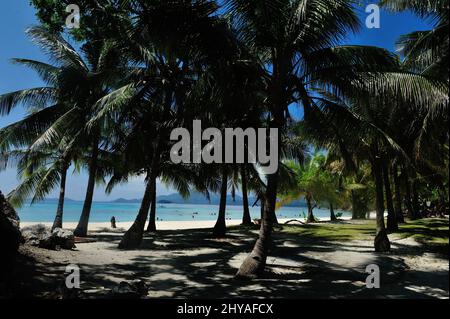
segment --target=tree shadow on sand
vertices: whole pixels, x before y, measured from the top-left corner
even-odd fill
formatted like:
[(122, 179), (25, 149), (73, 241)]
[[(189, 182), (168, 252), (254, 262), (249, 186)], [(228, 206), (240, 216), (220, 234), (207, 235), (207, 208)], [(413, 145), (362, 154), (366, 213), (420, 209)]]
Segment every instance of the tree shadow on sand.
[[(241, 297), (274, 298), (425, 298), (448, 296), (448, 271), (425, 272), (413, 269), (409, 269), (402, 258), (402, 254), (423, 254), (433, 249), (421, 242), (413, 249), (399, 243), (393, 243), (394, 254), (378, 254), (365, 242), (351, 241), (343, 237), (338, 241), (311, 235), (308, 231), (299, 234), (275, 231), (273, 248), (267, 262), (267, 269), (264, 278), (251, 281), (238, 281), (233, 278), (240, 264), (252, 247), (257, 235), (257, 227), (231, 227), (226, 238), (218, 240), (210, 237), (210, 230), (194, 230), (160, 231), (156, 233), (146, 234), (140, 249), (132, 251), (126, 260), (101, 264), (79, 263), (82, 273), (83, 290), (100, 289), (109, 290), (120, 282), (141, 279), (148, 284), (150, 297), (191, 298), (220, 298)], [(47, 260), (34, 265), (38, 269), (34, 275), (44, 282), (43, 290), (60, 283), (65, 265)], [(89, 235), (97, 242), (105, 243), (104, 249), (110, 250), (112, 254), (125, 253), (116, 248), (122, 234), (93, 232)], [(381, 289), (368, 289), (365, 285), (366, 276), (365, 269), (368, 264), (377, 264), (381, 271)], [(368, 230), (360, 229), (363, 234)]]

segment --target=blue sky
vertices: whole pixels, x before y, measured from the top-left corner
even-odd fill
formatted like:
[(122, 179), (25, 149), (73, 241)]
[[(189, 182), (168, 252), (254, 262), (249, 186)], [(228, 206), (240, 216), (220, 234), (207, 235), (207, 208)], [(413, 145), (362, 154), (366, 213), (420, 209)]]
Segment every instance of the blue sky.
[[(29, 0), (0, 0), (0, 94), (8, 92), (43, 85), (40, 80), (31, 70), (11, 64), (9, 60), (14, 57), (29, 58), (46, 61), (45, 57), (27, 38), (24, 32), (26, 28), (37, 23), (33, 8), (29, 6)], [(359, 44), (379, 46), (394, 51), (396, 39), (401, 35), (413, 31), (430, 29), (428, 24), (409, 13), (393, 14), (381, 11), (381, 29), (368, 29), (363, 27), (358, 34), (350, 36), (347, 42), (349, 44)], [(106, 197), (103, 186), (98, 187), (95, 194), (95, 200), (106, 200), (120, 197), (129, 198), (141, 198), (144, 186), (142, 178), (137, 178), (124, 186), (116, 188), (110, 196)], [(87, 181), (86, 172), (79, 175), (70, 175), (68, 179), (67, 196), (74, 199), (83, 199)], [(0, 173), (0, 189), (6, 194), (18, 185), (15, 170), (9, 169)], [(0, 128), (23, 117), (25, 113), (23, 109), (18, 107), (8, 116), (0, 118)], [(171, 190), (159, 184), (158, 194), (164, 194), (171, 193)], [(363, 23), (367, 15), (361, 10), (360, 15)], [(54, 191), (49, 197), (56, 197), (58, 192)]]

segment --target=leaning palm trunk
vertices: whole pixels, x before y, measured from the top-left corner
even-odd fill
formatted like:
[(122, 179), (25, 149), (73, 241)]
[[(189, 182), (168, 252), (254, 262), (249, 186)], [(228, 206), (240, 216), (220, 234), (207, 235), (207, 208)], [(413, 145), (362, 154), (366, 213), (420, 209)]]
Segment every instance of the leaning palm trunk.
[(376, 221), (377, 231), (376, 236), (374, 242), (375, 252), (386, 252), (390, 250), (390, 244), (385, 227), (384, 218), (384, 206), (383, 183), (382, 170), (381, 163), (381, 159), (377, 156), (375, 156), (372, 162), (372, 168), (375, 181), (376, 197)]
[(397, 219), (397, 223), (404, 223), (404, 220), (402, 208), (402, 200), (401, 191), (400, 180), (398, 174), (398, 169), (397, 165), (394, 165), (392, 172), (394, 184), (395, 194), (395, 199), (394, 204), (395, 214)]
[(337, 219), (337, 218), (335, 214), (333, 205), (330, 201), (329, 205), (330, 213), (330, 220), (332, 221), (336, 221)]
[(132, 226), (127, 231), (122, 238), (118, 246), (119, 249), (135, 249), (139, 247), (142, 242), (145, 224), (152, 200), (152, 197), (154, 185), (152, 178), (150, 178), (147, 183), (144, 196), (137, 216)]
[(86, 237), (88, 230), (88, 226), (92, 204), (95, 186), (97, 171), (97, 165), (99, 149), (98, 148), (98, 142), (99, 141), (95, 140), (90, 161), (89, 170), (89, 175), (88, 182), (85, 199), (81, 216), (78, 224), (74, 232), (74, 235), (80, 237)]
[[(278, 171), (267, 176), (267, 182), (266, 193), (264, 197), (264, 209), (258, 238), (251, 253), (246, 258), (240, 267), (235, 278), (246, 279), (250, 279), (262, 276), (265, 269), (267, 256), (269, 251), (269, 247), (272, 241), (271, 239), (273, 224), (276, 218), (275, 211), (277, 198), (278, 180), (279, 176)], [(275, 84), (271, 90), (272, 106), (273, 121), (270, 126), (281, 130), (285, 124), (284, 110), (287, 105), (284, 105), (282, 97), (283, 95), (283, 81), (279, 78), (280, 82)], [(278, 156), (277, 160), (280, 164), (281, 137), (279, 134), (277, 146), (278, 150)], [(278, 63), (274, 63), (274, 68), (273, 73), (279, 75), (284, 73), (278, 69)]]
[(249, 208), (248, 198), (247, 183), (247, 178), (246, 169), (244, 165), (241, 170), (242, 187), (243, 205), (243, 215), (242, 224), (245, 225), (251, 225), (252, 223)]
[(64, 207), (65, 193), (66, 183), (67, 171), (67, 167), (64, 167), (61, 171), (60, 192), (59, 194), (58, 205), (54, 221), (52, 226), (52, 230), (63, 227), (63, 213)]
[(227, 171), (225, 167), (223, 169), (222, 176), (221, 189), (219, 209), (218, 218), (215, 225), (213, 229), (213, 236), (216, 237), (220, 238), (221, 237), (225, 237), (226, 233), (226, 206), (227, 192), (228, 184)]
[(153, 185), (151, 197), (151, 204), (149, 216), (149, 222), (147, 228), (147, 232), (156, 232), (156, 178), (153, 182)]
[(259, 277), (263, 275), (270, 244), (271, 244), (271, 236), (273, 224), (273, 212), (275, 211), (276, 197), (276, 193), (278, 181), (278, 174), (276, 173), (269, 176), (268, 179), (266, 194), (266, 200), (263, 206), (264, 208), (263, 217), (261, 221), (261, 225), (258, 238), (252, 251), (246, 258), (236, 274), (236, 278), (243, 279), (251, 279)]
[(394, 207), (390, 181), (389, 176), (389, 169), (387, 163), (383, 159), (382, 165), (383, 177), (385, 189), (386, 200), (386, 204), (388, 212), (387, 221), (387, 230), (390, 232), (394, 232), (398, 230), (397, 217), (396, 219), (395, 211)]

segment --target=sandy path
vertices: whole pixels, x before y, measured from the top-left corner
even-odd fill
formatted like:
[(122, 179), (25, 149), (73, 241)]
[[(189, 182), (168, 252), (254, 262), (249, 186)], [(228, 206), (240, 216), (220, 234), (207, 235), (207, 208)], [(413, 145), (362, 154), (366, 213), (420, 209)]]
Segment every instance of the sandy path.
[[(192, 229), (162, 230), (155, 234), (146, 234), (141, 249), (129, 251), (118, 250), (117, 245), (122, 235), (121, 229), (114, 232), (99, 229), (106, 225), (100, 224), (98, 230), (91, 229), (90, 237), (94, 242), (79, 243), (74, 251), (50, 251), (25, 245), (21, 249), (24, 254), (36, 260), (33, 278), (26, 283), (38, 296), (51, 297), (64, 284), (66, 265), (77, 264), (81, 270), (82, 288), (91, 298), (106, 294), (121, 281), (142, 280), (149, 286), (149, 297), (202, 298), (252, 297), (261, 298), (377, 298), (448, 298), (448, 256), (437, 255), (411, 238), (402, 239), (391, 236), (393, 251), (389, 254), (378, 254), (373, 251), (373, 238), (337, 242), (323, 241), (293, 234), (274, 233), (275, 248), (267, 260), (269, 271), (266, 278), (250, 282), (241, 282), (232, 279), (237, 269), (252, 247), (258, 231), (257, 227), (230, 229), (227, 239), (216, 240), (210, 237), (210, 230), (192, 227), (212, 227), (213, 222), (161, 222), (159, 227), (188, 227)], [(376, 263), (382, 271), (381, 289), (366, 289), (365, 284), (365, 266)]]

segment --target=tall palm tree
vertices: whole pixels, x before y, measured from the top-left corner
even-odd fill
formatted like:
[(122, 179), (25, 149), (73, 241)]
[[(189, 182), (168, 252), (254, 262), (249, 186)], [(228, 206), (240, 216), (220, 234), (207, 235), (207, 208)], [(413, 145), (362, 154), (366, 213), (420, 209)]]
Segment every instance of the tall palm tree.
[(253, 224), (251, 219), (249, 207), (248, 194), (248, 169), (245, 164), (240, 167), (241, 184), (242, 188), (243, 210), (242, 225), (251, 225)]
[[(270, 126), (282, 130), (286, 129), (288, 106), (295, 103), (303, 107), (306, 121), (315, 106), (315, 102), (324, 98), (322, 94), (315, 92), (315, 87), (341, 94), (350, 93), (366, 79), (387, 69), (394, 70), (395, 60), (391, 54), (378, 48), (359, 46), (339, 46), (339, 42), (350, 32), (358, 29), (358, 20), (354, 10), (354, 2), (340, 0), (326, 1), (322, 0), (310, 1), (299, 0), (293, 1), (255, 1), (227, 0), (227, 10), (232, 17), (233, 24), (239, 37), (245, 41), (265, 73), (267, 102), (265, 106), (271, 115), (272, 121)], [(274, 213), (278, 183), (278, 174), (273, 174), (267, 177), (267, 190), (265, 208), (266, 213), (262, 223), (259, 237), (253, 250), (239, 269), (237, 276), (243, 278), (252, 278), (262, 274), (271, 240), (272, 221), (270, 217)]]
[[(117, 74), (122, 75), (121, 56), (115, 48), (109, 43), (101, 41), (95, 44), (87, 43), (82, 48), (84, 57), (79, 53), (60, 35), (50, 32), (42, 27), (33, 27), (27, 31), (33, 42), (39, 45), (43, 51), (47, 53), (54, 65), (43, 63), (38, 61), (19, 59), (13, 60), (17, 63), (23, 64), (37, 71), (48, 86), (9, 93), (0, 97), (0, 109), (2, 113), (9, 113), (13, 107), (22, 102), (28, 107), (37, 110), (21, 122), (15, 128), (26, 125), (31, 128), (39, 126), (39, 136), (35, 136), (30, 147), (34, 149), (50, 149), (64, 140), (64, 153), (75, 154), (77, 149), (87, 150), (89, 178), (83, 209), (78, 226), (75, 231), (76, 236), (86, 236), (95, 183), (98, 177), (98, 162), (101, 140), (101, 126), (93, 127), (89, 130), (84, 126), (90, 118), (94, 106), (101, 98), (105, 96), (118, 79)], [(11, 125), (5, 133), (6, 142), (12, 145), (25, 142), (19, 139), (26, 134), (15, 135), (18, 131)], [(64, 163), (72, 160), (63, 158)], [(29, 132), (36, 134), (36, 129)], [(57, 164), (63, 168), (68, 166)], [(50, 117), (45, 120), (45, 115)]]

